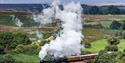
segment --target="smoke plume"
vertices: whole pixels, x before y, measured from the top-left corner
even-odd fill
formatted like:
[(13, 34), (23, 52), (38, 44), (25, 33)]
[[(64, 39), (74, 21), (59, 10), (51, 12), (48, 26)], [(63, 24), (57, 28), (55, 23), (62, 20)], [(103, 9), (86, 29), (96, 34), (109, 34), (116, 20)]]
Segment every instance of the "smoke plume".
[(39, 52), (39, 56), (41, 59), (42, 60), (44, 59), (47, 54), (52, 55), (56, 58), (61, 57), (69, 56), (74, 55), (79, 55), (82, 53), (80, 52), (82, 47), (81, 42), (83, 36), (81, 32), (82, 28), (81, 17), (81, 11), (82, 9), (80, 3), (77, 2), (77, 3), (72, 2), (67, 4), (65, 4), (63, 5), (64, 9), (62, 11), (59, 7), (60, 3), (60, 0), (54, 0), (54, 1), (51, 6), (51, 7), (44, 10), (43, 9), (44, 16), (41, 16), (39, 17), (43, 19), (39, 20), (41, 22), (44, 24), (45, 23), (51, 23), (52, 21), (52, 17), (56, 18), (54, 19), (59, 19), (61, 21), (61, 25), (62, 29), (59, 34), (61, 35), (57, 35), (56, 39), (54, 40), (52, 40), (48, 43), (50, 44), (45, 44), (42, 48), (41, 46), (41, 51)]
[(19, 20), (21, 19), (15, 18), (14, 21), (15, 19), (15, 24), (19, 27), (20, 27), (24, 24)]

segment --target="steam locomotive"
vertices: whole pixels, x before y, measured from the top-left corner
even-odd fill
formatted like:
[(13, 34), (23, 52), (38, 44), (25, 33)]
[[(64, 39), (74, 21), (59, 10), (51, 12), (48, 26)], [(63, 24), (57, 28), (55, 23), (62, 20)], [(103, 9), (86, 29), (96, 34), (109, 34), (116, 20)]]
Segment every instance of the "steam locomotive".
[(50, 60), (47, 61), (43, 60), (39, 62), (41, 63), (66, 63), (75, 62), (84, 61), (82, 62), (86, 61), (85, 62), (92, 60), (94, 60), (98, 55), (98, 53), (94, 54), (90, 54), (86, 55), (72, 56), (61, 58)]

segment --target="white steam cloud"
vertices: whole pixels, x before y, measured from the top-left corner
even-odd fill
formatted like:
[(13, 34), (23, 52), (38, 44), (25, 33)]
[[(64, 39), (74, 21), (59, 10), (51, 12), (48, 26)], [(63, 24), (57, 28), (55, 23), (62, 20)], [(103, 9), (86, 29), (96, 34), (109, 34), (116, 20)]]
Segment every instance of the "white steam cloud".
[(21, 19), (15, 18), (15, 24), (19, 27), (20, 27), (24, 24), (19, 20)]
[(18, 19), (15, 15), (10, 15), (10, 16), (14, 22), (16, 26), (20, 27), (24, 24), (20, 21), (19, 17)]
[(44, 10), (43, 11), (44, 17), (43, 15), (41, 16), (37, 16), (42, 19), (38, 20), (40, 22), (42, 23), (40, 24), (51, 23), (52, 21), (52, 17), (56, 17), (54, 18), (61, 20), (61, 25), (63, 29), (60, 32), (60, 36), (57, 35), (56, 39), (49, 42), (51, 43), (47, 44), (45, 44), (42, 48), (41, 46), (41, 51), (39, 52), (39, 56), (41, 59), (42, 60), (44, 59), (47, 54), (53, 55), (55, 58), (68, 56), (75, 55), (80, 55), (81, 53), (81, 47), (82, 49), (81, 41), (83, 36), (81, 32), (82, 28), (81, 17), (81, 11), (82, 9), (80, 3), (76, 3), (72, 2), (68, 4), (63, 5), (64, 9), (65, 10), (60, 10), (59, 8), (60, 0), (54, 0), (53, 4), (52, 2), (52, 7), (48, 8)]
[(37, 30), (36, 33), (36, 35), (38, 39), (42, 39), (43, 38), (43, 34), (41, 33)]

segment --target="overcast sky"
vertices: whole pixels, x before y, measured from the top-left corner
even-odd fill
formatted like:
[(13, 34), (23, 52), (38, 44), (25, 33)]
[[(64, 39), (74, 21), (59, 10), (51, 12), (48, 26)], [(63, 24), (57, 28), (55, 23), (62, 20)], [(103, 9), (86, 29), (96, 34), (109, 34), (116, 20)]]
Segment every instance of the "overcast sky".
[[(125, 0), (62, 0), (63, 3), (65, 3), (73, 1), (78, 1), (83, 4), (96, 5), (125, 5)], [(51, 3), (53, 1), (51, 0), (0, 0), (0, 3), (4, 3), (2, 4), (9, 3), (14, 3), (16, 4), (19, 3), (17, 4), (21, 3), (19, 4), (24, 3)]]

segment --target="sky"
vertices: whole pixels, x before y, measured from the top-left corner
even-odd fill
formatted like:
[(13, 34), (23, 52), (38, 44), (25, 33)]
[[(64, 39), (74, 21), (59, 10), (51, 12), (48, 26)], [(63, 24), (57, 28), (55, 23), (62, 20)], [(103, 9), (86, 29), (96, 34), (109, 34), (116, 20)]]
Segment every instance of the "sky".
[[(125, 0), (62, 0), (63, 3), (71, 2), (72, 1), (76, 1), (74, 2), (78, 1), (83, 4), (94, 5), (125, 5)], [(25, 4), (30, 3), (28, 4), (35, 3), (51, 3), (53, 1), (51, 0), (0, 0), (0, 3), (4, 4), (7, 3), (12, 4), (16, 4), (27, 3)]]

